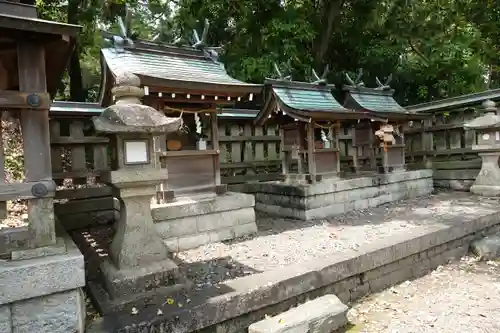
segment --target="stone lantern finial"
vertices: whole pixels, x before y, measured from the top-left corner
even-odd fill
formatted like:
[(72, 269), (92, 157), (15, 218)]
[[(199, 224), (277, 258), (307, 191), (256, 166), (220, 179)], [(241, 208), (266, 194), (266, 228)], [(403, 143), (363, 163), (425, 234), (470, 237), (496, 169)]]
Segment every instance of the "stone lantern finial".
[(112, 92), (116, 99), (115, 104), (142, 104), (140, 100), (144, 95), (144, 90), (140, 86), (140, 78), (136, 75), (132, 73), (128, 72), (122, 72), (117, 75), (115, 79), (115, 86), (112, 88)]

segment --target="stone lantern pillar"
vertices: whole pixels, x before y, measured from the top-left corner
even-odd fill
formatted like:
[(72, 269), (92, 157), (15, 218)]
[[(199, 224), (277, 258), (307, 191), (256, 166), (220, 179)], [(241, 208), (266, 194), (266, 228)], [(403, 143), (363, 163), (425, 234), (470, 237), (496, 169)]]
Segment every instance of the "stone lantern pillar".
[(472, 149), (477, 151), (482, 160), (482, 164), (481, 169), (475, 181), (470, 190), (473, 193), (485, 196), (500, 196), (500, 170), (499, 166), (500, 148), (500, 117), (497, 113), (497, 109), (495, 104), (492, 100), (488, 100), (481, 103), (486, 112), (481, 116), (464, 125), (465, 130), (475, 130), (476, 134), (474, 143)]
[(144, 95), (139, 78), (132, 74), (124, 73), (116, 78), (116, 85), (112, 91), (116, 99), (116, 104), (109, 107), (93, 120), (96, 131), (109, 136), (112, 153), (112, 170), (101, 174), (101, 180), (113, 187), (120, 202), (120, 218), (117, 223), (116, 232), (109, 250), (109, 259), (104, 261), (102, 265), (104, 284), (112, 299), (131, 293), (135, 293), (177, 284), (177, 266), (169, 258), (168, 249), (155, 229), (151, 214), (151, 201), (156, 192), (156, 186), (167, 179), (167, 171), (154, 168), (153, 136), (178, 130), (181, 125), (181, 118), (169, 118), (151, 107), (142, 105), (139, 99)]

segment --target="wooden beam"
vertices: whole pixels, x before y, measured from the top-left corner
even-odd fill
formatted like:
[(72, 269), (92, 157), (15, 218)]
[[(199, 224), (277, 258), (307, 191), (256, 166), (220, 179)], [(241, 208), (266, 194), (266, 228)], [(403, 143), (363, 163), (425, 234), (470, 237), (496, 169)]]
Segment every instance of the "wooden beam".
[(0, 90), (0, 108), (16, 108), (33, 109), (48, 110), (50, 107), (50, 96), (47, 92), (37, 93), (38, 92), (30, 93), (17, 91), (5, 90)]
[(43, 198), (54, 197), (56, 189), (55, 183), (52, 180), (46, 181), (15, 183), (0, 183), (0, 202), (4, 201), (8, 201), (20, 199), (34, 199)]
[[(29, 182), (35, 182), (52, 179), (49, 128), (49, 108), (35, 112), (29, 109), (21, 109), (21, 125), (23, 137), (25, 180)], [(19, 42), (17, 49), (18, 56), (19, 90), (26, 93), (43, 93), (47, 91), (45, 60), (45, 51), (43, 45), (25, 42)], [(28, 200), (28, 211), (30, 238), (30, 247), (40, 247), (54, 245), (56, 242), (53, 203), (53, 197)]]

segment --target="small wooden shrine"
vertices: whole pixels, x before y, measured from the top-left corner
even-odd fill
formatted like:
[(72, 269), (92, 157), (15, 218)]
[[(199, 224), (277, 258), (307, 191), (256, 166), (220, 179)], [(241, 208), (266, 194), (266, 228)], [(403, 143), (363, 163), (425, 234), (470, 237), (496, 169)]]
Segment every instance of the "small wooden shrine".
[(206, 20), (201, 40), (195, 30), (194, 35), (195, 44), (189, 46), (167, 45), (147, 41), (133, 40), (127, 37), (127, 31), (121, 21), (122, 32), (120, 36), (110, 36), (114, 46), (101, 49), (102, 63), (101, 105), (106, 106), (112, 104), (113, 98), (111, 91), (116, 76), (123, 71), (128, 71), (138, 76), (145, 92), (144, 103), (166, 113), (170, 117), (182, 117), (183, 126), (178, 132), (160, 136), (156, 149), (161, 165), (168, 170), (168, 180), (163, 189), (163, 200), (170, 201), (176, 195), (197, 192), (220, 193), (225, 191), (225, 187), (221, 186), (219, 160), (219, 136), (216, 118), (217, 110), (223, 106), (231, 106), (237, 101), (252, 100), (261, 90), (261, 85), (248, 84), (230, 77), (222, 64), (218, 59), (217, 48), (206, 46), (206, 40), (209, 24)]
[(255, 124), (262, 125), (271, 117), (276, 117), (280, 126), (280, 132), (283, 152), (282, 167), (286, 180), (315, 182), (323, 178), (337, 177), (340, 171), (339, 130), (341, 126), (340, 121), (367, 118), (367, 113), (352, 111), (340, 105), (332, 95), (333, 85), (329, 85), (326, 80), (327, 69), (320, 78), (313, 69), (314, 82), (298, 82), (282, 76), (277, 66), (274, 67), (280, 76), (278, 80), (269, 79), (265, 80), (265, 103), (255, 120)]
[[(342, 87), (346, 94), (343, 106), (346, 108), (369, 113), (371, 118), (359, 122), (354, 126), (353, 145), (357, 151), (353, 159), (354, 167), (356, 172), (365, 171), (372, 171), (387, 172), (405, 169), (405, 146), (403, 126), (407, 121), (424, 119), (429, 116), (425, 114), (418, 114), (408, 111), (396, 102), (393, 97), (394, 91), (389, 85), (392, 75), (388, 77), (384, 84), (376, 77), (377, 88), (367, 88), (361, 79), (363, 70), (359, 70), (358, 75), (353, 81), (347, 73), (345, 77), (349, 84)], [(359, 160), (360, 156), (368, 157), (369, 165), (360, 165)], [(382, 160), (381, 165), (376, 164), (379, 156)]]

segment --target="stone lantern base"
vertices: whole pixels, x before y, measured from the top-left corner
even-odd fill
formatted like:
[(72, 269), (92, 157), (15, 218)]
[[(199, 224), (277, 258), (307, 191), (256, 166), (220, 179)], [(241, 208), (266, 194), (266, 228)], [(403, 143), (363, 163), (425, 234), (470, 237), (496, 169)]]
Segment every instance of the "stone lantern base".
[(480, 153), (479, 155), (482, 159), (482, 164), (481, 169), (474, 183), (471, 187), (470, 190), (472, 193), (484, 196), (493, 197), (500, 196), (500, 169), (498, 164), (500, 155), (500, 152), (492, 152), (490, 153)]

